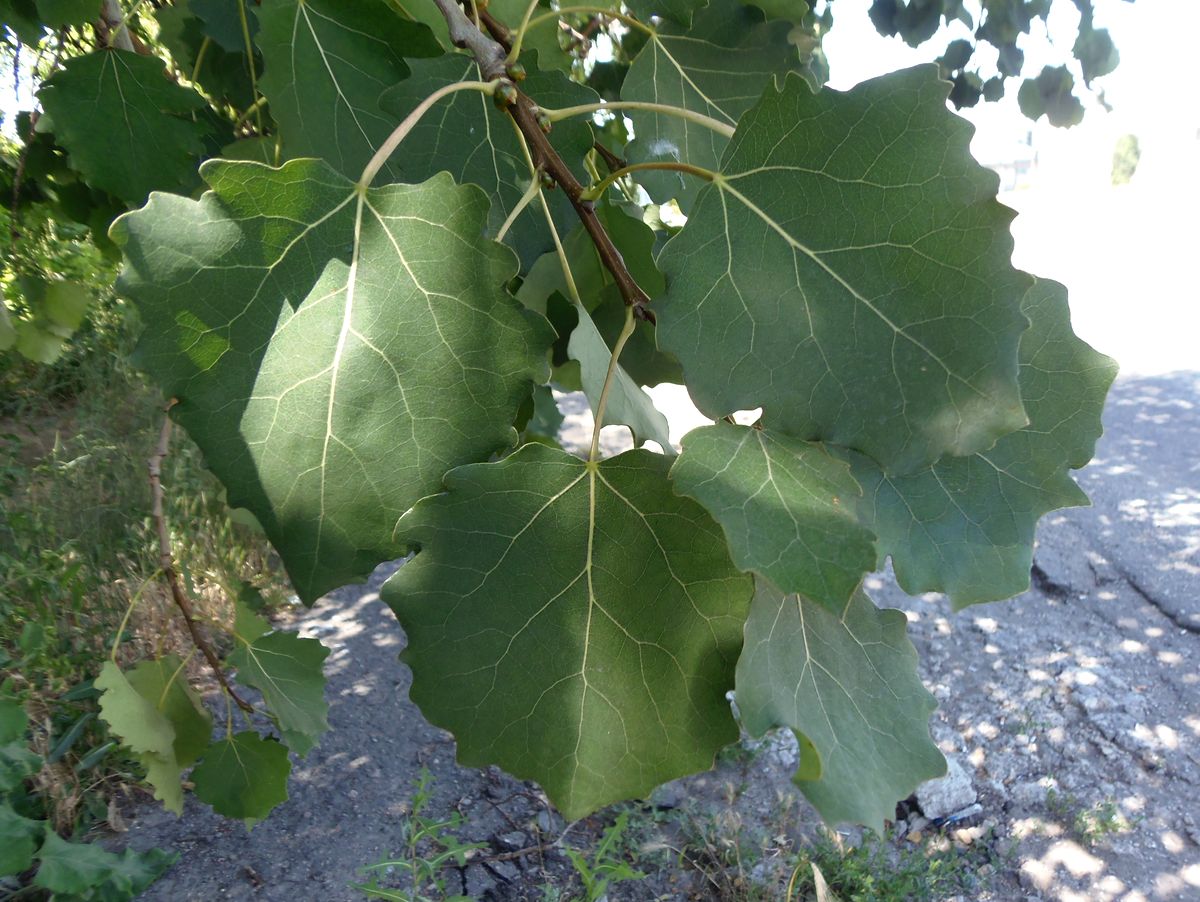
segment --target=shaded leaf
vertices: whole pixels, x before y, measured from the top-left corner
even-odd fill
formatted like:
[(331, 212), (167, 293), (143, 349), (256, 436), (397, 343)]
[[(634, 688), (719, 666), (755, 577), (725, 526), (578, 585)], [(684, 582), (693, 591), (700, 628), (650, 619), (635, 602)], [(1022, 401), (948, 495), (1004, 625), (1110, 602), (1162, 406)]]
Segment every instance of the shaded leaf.
[(58, 29), (67, 26), (79, 26), (87, 24), (99, 18), (101, 0), (37, 0), (37, 11), (43, 23), (51, 29)]
[(273, 808), (287, 800), (287, 783), (291, 767), (286, 747), (275, 741), (262, 738), (256, 733), (247, 731), (235, 734), (232, 738), (213, 742), (204, 753), (202, 761), (191, 773), (196, 796), (222, 815), (247, 821), (248, 827), (266, 817)]
[[(367, 162), (399, 122), (379, 108), (380, 94), (410, 74), (404, 57), (437, 56), (442, 50), (427, 26), (398, 16), (384, 0), (264, 0), (258, 11), (260, 30), (258, 41), (266, 68), (259, 84), (282, 135), (285, 158), (317, 157), (350, 179), (357, 179)], [(386, 168), (382, 176), (394, 180), (396, 175)]]
[(481, 237), (488, 202), (479, 189), (455, 185), (446, 173), (419, 185), (395, 185), (363, 191), (319, 161), (302, 159), (275, 170), (248, 162), (209, 161), (202, 172), (212, 189), (199, 202), (163, 195), (114, 224), (113, 235), (128, 258), (118, 289), (135, 301), (147, 327), (138, 350), (141, 362), (176, 405), (173, 412), (203, 449), (207, 463), (227, 487), (230, 506), (249, 508), (279, 551), (300, 597), (309, 602), (328, 590), (366, 577), (377, 564), (404, 553), (391, 534), (398, 518), (419, 498), (437, 489), (444, 471), (512, 444), (514, 414), (534, 383), (545, 382), (549, 326), (525, 312), (503, 288), (517, 270), (512, 252)]
[[(622, 99), (681, 107), (732, 126), (754, 105), (774, 75), (802, 68), (797, 48), (787, 40), (791, 25), (783, 21), (764, 22), (762, 13), (735, 0), (713, 0), (710, 5), (697, 13), (694, 28), (688, 29), (666, 23), (659, 27), (632, 63), (621, 90)], [(717, 169), (729, 139), (703, 126), (674, 116), (629, 110), (636, 136), (625, 151), (630, 162), (663, 161), (684, 162), (706, 169)], [(665, 201), (675, 197), (686, 213), (702, 184), (692, 176), (671, 172), (641, 172), (636, 176), (655, 200)]]
[(1001, 438), (992, 448), (969, 457), (945, 457), (926, 470), (905, 477), (887, 477), (874, 463), (860, 455), (852, 455), (853, 470), (866, 492), (859, 503), (863, 521), (878, 533), (880, 555), (891, 555), (899, 584), (910, 594), (939, 591), (947, 593), (955, 607), (1010, 597), (1028, 588), (1037, 518), (1052, 510), (1088, 502), (1067, 471), (1085, 466), (1101, 433), (1101, 415), (1105, 396), (1116, 372), (1116, 364), (1076, 337), (1071, 329), (1065, 288), (1049, 280), (1037, 280), (1027, 293), (1022, 308), (1033, 324), (1021, 340), (1020, 388), (1030, 420), (1029, 426)]
[(324, 699), (325, 679), (322, 666), (330, 651), (317, 639), (300, 637), (291, 632), (272, 632), (254, 639), (253, 643), (240, 645), (227, 659), (236, 668), (239, 682), (257, 688), (262, 694), (268, 708), (277, 720), (284, 740), (290, 749), (303, 756), (314, 746), (317, 739), (329, 727), (327, 718), (328, 706)]
[(195, 172), (208, 126), (192, 120), (191, 114), (205, 108), (205, 101), (197, 92), (182, 87), (167, 76), (161, 59), (113, 49), (102, 49), (71, 59), (42, 84), (37, 97), (53, 119), (55, 140), (67, 150), (72, 167), (84, 175), (89, 184), (131, 203), (141, 203), (152, 190), (187, 191), (196, 182)]
[(696, 11), (705, 5), (704, 0), (631, 0), (625, 5), (643, 21), (650, 22), (652, 16), (657, 16), (668, 19), (682, 26), (689, 26)]
[(1028, 78), (1023, 81), (1018, 93), (1018, 104), (1023, 114), (1035, 121), (1045, 114), (1051, 125), (1058, 127), (1070, 127), (1080, 123), (1085, 115), (1082, 103), (1074, 94), (1074, 78), (1065, 66), (1053, 67), (1045, 66), (1036, 78)]
[(57, 894), (81, 896), (108, 880), (120, 866), (120, 857), (97, 844), (72, 843), (62, 838), (52, 830), (46, 830), (42, 844), (37, 853), (39, 867), (32, 884)]
[(686, 226), (665, 247), (658, 260), (669, 286), (657, 305), (660, 345), (682, 362), (690, 392), (699, 409), (714, 418), (761, 406), (769, 427), (802, 438), (856, 447), (896, 473), (920, 469), (945, 453), (970, 454), (1026, 423), (1016, 384), (1018, 341), (1027, 324), (1018, 306), (1030, 279), (1011, 267), (1010, 211), (996, 201), (997, 176), (972, 160), (968, 147), (972, 127), (946, 109), (947, 87), (931, 64), (870, 80), (844, 93), (827, 89), (815, 95), (794, 75), (744, 116), (723, 160), (720, 177), (702, 190)]
[(0, 745), (25, 739), (28, 723), (28, 717), (23, 706), (17, 699), (8, 697), (0, 697)]
[(718, 528), (697, 504), (672, 493), (664, 457), (637, 450), (592, 465), (542, 445), (527, 445), (501, 462), (460, 467), (447, 475), (447, 493), (424, 499), (399, 525), (403, 536), (423, 549), (381, 591), (410, 638), (402, 658), (413, 670), (411, 696), (429, 720), (455, 733), (460, 761), (468, 767), (496, 763), (519, 777), (538, 780), (567, 818), (576, 818), (618, 799), (646, 795), (660, 782), (711, 766), (715, 753), (738, 735), (726, 700), (751, 585), (730, 563)]
[(1073, 54), (1080, 62), (1085, 84), (1089, 84), (1095, 78), (1109, 74), (1116, 69), (1119, 63), (1119, 54), (1107, 29), (1096, 29), (1088, 26), (1081, 27), (1073, 47)]
[(18, 874), (26, 870), (31, 866), (35, 849), (44, 826), (43, 822), (32, 820), (19, 815), (8, 802), (0, 802), (0, 877)]
[[(669, 438), (669, 425), (667, 419), (655, 406), (649, 394), (634, 381), (618, 363), (604, 413), (604, 425), (622, 424), (630, 427), (636, 447), (648, 440), (654, 440), (668, 456), (675, 453)], [(570, 358), (579, 362), (581, 383), (594, 416), (597, 410), (612, 355), (611, 349), (599, 332), (588, 312), (577, 306), (578, 322), (567, 346)]]
[(791, 728), (800, 737), (801, 759), (794, 781), (827, 823), (857, 822), (879, 830), (894, 816), (896, 801), (907, 797), (921, 782), (944, 774), (945, 760), (929, 736), (928, 718), (937, 705), (918, 677), (916, 652), (905, 632), (907, 620), (901, 611), (877, 609), (865, 592), (856, 592), (840, 615), (800, 595), (788, 595), (760, 578), (745, 631), (745, 647), (737, 669), (737, 703), (746, 729), (756, 737), (775, 727)]
[[(506, 113), (499, 111), (489, 96), (475, 91), (461, 91), (446, 98), (414, 127), (390, 165), (397, 180), (418, 181), (447, 170), (459, 181), (478, 184), (492, 198), (487, 231), (494, 236), (526, 192), (531, 179), (530, 167)], [(472, 57), (453, 53), (437, 59), (411, 61), (412, 75), (383, 94), (380, 104), (398, 123), (437, 88), (453, 81), (481, 79), (479, 71)], [(528, 74), (521, 87), (546, 108), (566, 107), (597, 102), (599, 98), (591, 89), (572, 81), (562, 72), (540, 70), (538, 54), (526, 53), (521, 57)], [(506, 238), (526, 266), (554, 247), (539, 203), (534, 202), (513, 223)], [(585, 117), (557, 123), (548, 138), (569, 166), (578, 168), (593, 146), (593, 133)], [(546, 193), (556, 227), (565, 236), (579, 221), (568, 199), (558, 190)]]
[(24, 779), (35, 773), (41, 768), (42, 758), (27, 747), (25, 738), (23, 738), (0, 746), (0, 793), (9, 792), (20, 786)]
[(764, 575), (786, 592), (800, 592), (839, 614), (867, 572), (875, 568), (874, 536), (856, 520), (853, 505), (862, 492), (846, 465), (821, 446), (764, 430), (722, 423), (694, 430), (684, 438), (683, 449), (670, 474), (677, 491), (700, 502), (724, 529), (733, 559), (740, 569)]

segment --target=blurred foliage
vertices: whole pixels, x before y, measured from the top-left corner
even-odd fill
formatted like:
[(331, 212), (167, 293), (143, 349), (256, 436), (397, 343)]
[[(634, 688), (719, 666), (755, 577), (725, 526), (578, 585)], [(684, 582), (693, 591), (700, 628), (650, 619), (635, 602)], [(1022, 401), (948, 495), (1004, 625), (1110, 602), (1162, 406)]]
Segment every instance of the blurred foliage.
[(1139, 141), (1135, 134), (1125, 134), (1118, 138), (1114, 149), (1111, 181), (1114, 186), (1126, 184), (1133, 178), (1140, 160), (1141, 151)]

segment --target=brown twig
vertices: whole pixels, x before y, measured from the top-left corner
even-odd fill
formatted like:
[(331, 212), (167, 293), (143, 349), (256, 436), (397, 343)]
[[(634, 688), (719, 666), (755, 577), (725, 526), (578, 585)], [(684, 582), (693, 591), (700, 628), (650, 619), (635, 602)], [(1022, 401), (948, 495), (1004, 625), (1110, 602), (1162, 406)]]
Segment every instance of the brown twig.
[[(506, 108), (527, 144), (536, 166), (550, 176), (568, 198), (597, 249), (601, 261), (611, 274), (626, 304), (633, 307), (636, 317), (654, 323), (656, 318), (648, 306), (649, 298), (633, 277), (621, 255), (597, 216), (592, 201), (583, 199), (585, 189), (549, 141), (538, 118), (539, 108), (529, 96), (517, 89), (515, 101)], [(506, 79), (507, 72), (505, 44), (509, 41), (509, 28), (484, 11), (479, 19), (490, 34), (485, 34), (469, 19), (455, 0), (434, 0), (449, 26), (449, 36), (456, 46), (469, 50), (475, 58), (484, 79)]]
[(164, 420), (156, 450), (148, 462), (149, 479), (152, 495), (152, 516), (156, 525), (159, 545), (160, 567), (169, 585), (173, 599), (180, 610), (193, 641), (208, 663), (222, 688), (241, 710), (250, 715), (254, 712), (253, 706), (238, 695), (229, 683), (220, 662), (211, 645), (200, 630), (190, 603), (174, 564), (169, 533), (164, 514), (164, 493), (161, 477), (162, 462), (167, 455), (172, 426), (169, 412), (176, 402), (173, 398), (166, 406)]

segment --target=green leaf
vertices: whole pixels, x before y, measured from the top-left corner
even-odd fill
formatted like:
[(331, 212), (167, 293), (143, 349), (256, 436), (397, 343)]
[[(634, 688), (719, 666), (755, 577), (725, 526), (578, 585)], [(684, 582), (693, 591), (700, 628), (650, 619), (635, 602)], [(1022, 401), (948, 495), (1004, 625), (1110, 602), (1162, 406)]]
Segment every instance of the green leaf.
[(18, 741), (25, 741), (28, 724), (28, 717), (22, 705), (17, 699), (8, 697), (0, 697), (0, 745)]
[[(689, 29), (665, 24), (659, 27), (633, 62), (620, 92), (623, 100), (655, 103), (681, 107), (732, 126), (753, 106), (774, 75), (802, 68), (797, 48), (788, 42), (789, 22), (764, 22), (762, 13), (735, 0), (715, 0), (696, 15), (695, 27)], [(728, 140), (710, 129), (679, 117), (638, 111), (628, 111), (636, 133), (625, 154), (631, 162), (662, 161), (683, 162), (706, 169), (717, 169)], [(655, 200), (665, 201), (675, 197), (686, 213), (702, 183), (691, 176), (673, 172), (641, 172), (637, 177)]]
[(109, 879), (120, 866), (120, 857), (97, 844), (76, 843), (65, 840), (52, 830), (46, 830), (43, 842), (37, 854), (39, 865), (33, 885), (57, 894), (69, 896), (83, 896)]
[(174, 757), (180, 765), (186, 767), (195, 762), (211, 739), (212, 718), (199, 695), (188, 684), (184, 661), (174, 654), (142, 662), (125, 674), (129, 685), (170, 723), (174, 733), (172, 748)]
[(16, 345), (18, 338), (18, 334), (6, 305), (0, 301), (0, 352), (8, 350)]
[(187, 4), (195, 15), (204, 23), (206, 35), (210, 37), (223, 49), (230, 52), (244, 53), (246, 44), (245, 34), (242, 25), (241, 14), (243, 10), (246, 17), (246, 27), (252, 39), (257, 35), (258, 25), (256, 12), (257, 4), (252, 0), (187, 0)]
[(734, 562), (743, 570), (765, 576), (786, 592), (799, 592), (839, 614), (858, 587), (864, 574), (875, 568), (874, 536), (856, 520), (853, 505), (862, 492), (844, 463), (831, 455), (824, 447), (770, 431), (723, 423), (691, 431), (684, 439), (683, 450), (670, 475), (677, 491), (700, 502), (724, 529)]
[(166, 809), (177, 814), (182, 813), (183, 803), (181, 777), (186, 765), (195, 761), (199, 750), (206, 746), (211, 732), (211, 719), (186, 687), (177, 687), (180, 677), (171, 678), (183, 663), (172, 655), (170, 660), (144, 662), (127, 676), (111, 660), (105, 663), (94, 685), (103, 691), (100, 701), (101, 715), (112, 731), (135, 755), (146, 771), (146, 779)]
[(318, 737), (329, 728), (327, 717), (328, 706), (324, 698), (325, 681), (322, 666), (330, 651), (317, 639), (300, 637), (291, 632), (271, 632), (239, 647), (227, 659), (237, 669), (238, 682), (257, 688), (262, 694), (268, 708), (278, 721), (282, 737), (290, 749), (303, 756), (314, 746)]
[[(266, 70), (258, 85), (269, 101), (272, 116), (278, 124), (286, 158), (317, 157), (345, 176), (355, 179), (398, 122), (378, 107), (381, 93), (410, 74), (404, 57), (436, 56), (442, 51), (429, 28), (396, 14), (384, 0), (264, 0), (257, 13), (261, 28), (258, 39)], [(384, 169), (384, 177), (395, 180), (394, 174)]]
[(35, 773), (41, 768), (42, 758), (27, 747), (26, 740), (22, 739), (0, 746), (0, 793), (12, 791), (21, 785), (25, 778)]
[(1115, 70), (1119, 63), (1119, 54), (1107, 29), (1097, 29), (1090, 27), (1081, 27), (1073, 47), (1073, 54), (1080, 62), (1085, 84), (1089, 84), (1094, 79), (1108, 74)]
[(126, 676), (113, 661), (105, 661), (94, 683), (95, 687), (103, 691), (100, 701), (101, 716), (115, 735), (134, 753), (150, 753), (166, 760), (174, 757), (175, 731), (169, 719), (150, 701), (137, 691)]
[(744, 409), (763, 408), (767, 425), (797, 437), (849, 445), (875, 458), (890, 472), (912, 472), (947, 454), (971, 454), (1026, 423), (1017, 388), (1017, 345), (1027, 323), (1018, 306), (1030, 279), (1011, 266), (1010, 210), (996, 202), (997, 176), (972, 160), (968, 147), (972, 126), (946, 109), (947, 86), (931, 64), (871, 80), (843, 93), (827, 89), (815, 95), (794, 75), (744, 116), (722, 162), (720, 176), (702, 191), (686, 225), (667, 245), (657, 261), (669, 280), (667, 292), (658, 300), (659, 344), (680, 359), (696, 406), (713, 419)]
[(510, 251), (481, 237), (488, 207), (483, 193), (441, 174), (420, 185), (395, 185), (363, 191), (319, 161), (302, 160), (277, 170), (246, 162), (209, 161), (201, 172), (212, 188), (199, 202), (157, 194), (143, 210), (120, 218), (111, 231), (128, 258), (118, 289), (136, 302), (146, 327), (139, 360), (176, 404), (174, 414), (201, 446), (207, 463), (227, 487), (230, 506), (249, 508), (279, 551), (300, 597), (310, 602), (330, 589), (365, 578), (377, 564), (404, 553), (392, 536), (396, 521), (418, 498), (437, 490), (444, 471), (512, 445), (515, 412), (534, 384), (546, 381), (545, 351), (553, 335), (547, 323), (529, 314), (503, 289), (518, 269)]
[(253, 137), (238, 140), (222, 148), (220, 155), (223, 159), (251, 161), (262, 163), (269, 166), (274, 166), (276, 162), (276, 151), (277, 141), (272, 137)]
[(1018, 104), (1023, 114), (1036, 122), (1044, 113), (1051, 125), (1057, 127), (1071, 127), (1080, 123), (1084, 115), (1084, 109), (1079, 99), (1074, 96), (1074, 78), (1065, 66), (1054, 67), (1046, 66), (1036, 78), (1028, 78), (1023, 81), (1018, 93)]
[(1030, 420), (1028, 427), (1001, 438), (992, 448), (969, 457), (946, 457), (921, 473), (890, 478), (860, 454), (851, 457), (855, 475), (866, 490), (859, 507), (864, 522), (877, 532), (881, 555), (891, 555), (898, 581), (911, 594), (933, 591), (946, 592), (955, 607), (1005, 598), (1028, 589), (1037, 518), (1058, 508), (1087, 504), (1087, 499), (1067, 471), (1085, 466), (1102, 431), (1101, 416), (1105, 396), (1116, 373), (1116, 364), (1076, 337), (1071, 329), (1065, 288), (1050, 280), (1037, 280), (1025, 297), (1022, 308), (1033, 324), (1021, 340), (1020, 388)]
[(271, 630), (270, 623), (239, 599), (235, 604), (235, 618), (233, 632), (235, 639), (244, 644), (250, 644)]
[[(491, 98), (477, 91), (462, 91), (445, 98), (415, 126), (389, 164), (396, 179), (410, 182), (423, 180), (441, 171), (449, 171), (458, 181), (478, 184), (492, 200), (487, 232), (494, 236), (526, 192), (531, 179), (529, 166), (507, 114), (497, 109)], [(452, 81), (481, 79), (479, 71), (471, 56), (452, 54), (437, 59), (412, 61), (412, 75), (386, 92), (380, 100), (381, 107), (399, 122), (435, 90)], [(599, 102), (593, 90), (572, 81), (562, 72), (540, 70), (536, 53), (524, 53), (521, 60), (528, 73), (521, 87), (547, 109)], [(554, 247), (540, 204), (534, 201), (513, 223), (506, 238), (526, 266)], [(576, 118), (556, 124), (548, 138), (567, 164), (577, 169), (593, 146), (593, 133), (586, 119)], [(558, 190), (546, 194), (557, 229), (565, 236), (579, 221), (568, 199)]]
[(854, 822), (882, 830), (884, 820), (892, 820), (897, 800), (907, 797), (920, 783), (945, 773), (944, 758), (929, 738), (928, 719), (936, 704), (917, 674), (917, 653), (905, 634), (906, 618), (901, 611), (877, 609), (865, 592), (857, 591), (840, 614), (830, 612), (825, 606), (798, 595), (788, 595), (760, 578), (745, 630), (745, 647), (737, 669), (736, 700), (746, 729), (756, 737), (775, 727), (791, 728), (800, 739), (801, 759), (794, 781), (828, 824)]
[(44, 24), (51, 29), (57, 29), (67, 26), (82, 26), (99, 18), (101, 4), (100, 0), (37, 0), (37, 11)]
[(106, 48), (66, 61), (60, 70), (44, 82), (37, 96), (43, 107), (53, 119), (55, 140), (68, 151), (72, 167), (81, 173), (92, 187), (103, 189), (131, 203), (141, 203), (152, 190), (187, 191), (195, 184), (195, 171), (208, 127), (190, 116), (206, 106), (199, 93), (182, 87), (168, 76), (159, 58)]
[[(648, 440), (656, 441), (667, 455), (675, 455), (669, 436), (669, 425), (666, 418), (655, 406), (649, 394), (630, 378), (627, 372), (618, 364), (604, 413), (604, 425), (624, 424), (630, 428), (636, 447)], [(568, 346), (568, 355), (579, 362), (582, 388), (587, 396), (593, 415), (596, 413), (612, 356), (611, 349), (599, 332), (588, 312), (577, 305), (578, 323), (572, 334)]]
[(19, 41), (31, 47), (36, 47), (46, 32), (34, 0), (0, 0), (0, 22), (13, 31)]
[(504, 461), (461, 467), (446, 475), (447, 493), (425, 499), (400, 523), (400, 533), (423, 550), (384, 585), (383, 597), (396, 612), (410, 641), (402, 658), (413, 670), (411, 696), (429, 720), (455, 733), (460, 761), (468, 767), (496, 763), (519, 777), (538, 780), (567, 818), (574, 819), (618, 799), (647, 795), (658, 783), (711, 766), (716, 752), (738, 735), (724, 694), (729, 687), (752, 586), (730, 563), (720, 531), (699, 505), (672, 493), (664, 457), (637, 450), (594, 464), (540, 445), (526, 445)]
[(273, 808), (287, 800), (287, 783), (291, 767), (286, 747), (275, 741), (262, 738), (256, 733), (247, 731), (236, 734), (231, 738), (212, 743), (205, 752), (202, 761), (191, 773), (196, 796), (225, 817), (242, 819), (250, 826), (267, 816)]
[(31, 866), (38, 839), (45, 823), (26, 818), (20, 815), (6, 802), (0, 802), (0, 877), (18, 874), (26, 870)]

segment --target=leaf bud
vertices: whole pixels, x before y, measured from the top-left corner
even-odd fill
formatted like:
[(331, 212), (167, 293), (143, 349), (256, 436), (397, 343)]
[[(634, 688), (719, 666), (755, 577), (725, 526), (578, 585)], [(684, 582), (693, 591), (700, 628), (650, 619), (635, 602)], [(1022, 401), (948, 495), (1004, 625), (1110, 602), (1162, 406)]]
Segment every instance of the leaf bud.
[(546, 190), (550, 190), (556, 187), (556, 182), (552, 176), (548, 172), (540, 171), (539, 176), (542, 188)]
[(506, 73), (513, 82), (520, 82), (525, 80), (527, 73), (526, 69), (522, 63), (518, 61), (508, 65), (506, 69)]
[(548, 135), (551, 131), (552, 127), (552, 121), (549, 116), (545, 111), (538, 109), (535, 114), (536, 121), (543, 133)]
[(497, 107), (504, 110), (516, 103), (518, 98), (518, 93), (514, 84), (509, 81), (501, 81), (497, 86), (493, 94), (493, 100)]

